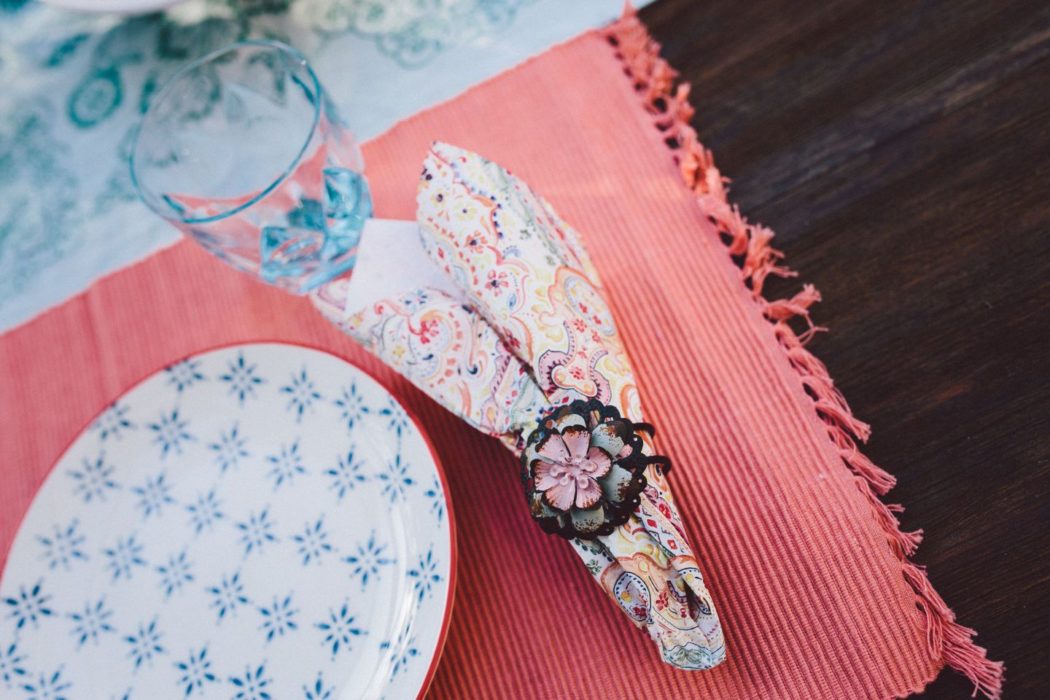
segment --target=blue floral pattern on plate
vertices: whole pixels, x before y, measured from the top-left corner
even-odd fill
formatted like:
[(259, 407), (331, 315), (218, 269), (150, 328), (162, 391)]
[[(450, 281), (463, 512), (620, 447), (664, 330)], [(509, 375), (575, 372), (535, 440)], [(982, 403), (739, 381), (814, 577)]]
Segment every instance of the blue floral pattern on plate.
[(420, 690), (440, 642), (452, 577), (452, 532), (440, 473), (423, 435), (392, 396), (361, 370), (325, 352), (282, 344), (252, 344), (210, 351), (163, 369), (114, 402), (74, 441), (43, 485), (19, 530), (0, 584), (0, 696), (54, 698), (195, 697), (260, 698), (413, 697)]

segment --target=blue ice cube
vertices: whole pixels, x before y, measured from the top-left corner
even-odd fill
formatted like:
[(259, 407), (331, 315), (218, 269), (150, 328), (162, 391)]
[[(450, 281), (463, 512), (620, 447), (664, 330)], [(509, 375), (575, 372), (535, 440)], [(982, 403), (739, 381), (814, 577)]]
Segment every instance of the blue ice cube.
[(324, 170), (325, 192), (325, 202), (324, 211), (326, 220), (328, 239), (322, 254), (323, 259), (330, 260), (343, 254), (356, 246), (366, 220), (372, 217), (373, 206), (367, 182), (363, 176), (353, 171), (342, 168), (331, 167)]
[(319, 254), (325, 243), (325, 232), (301, 228), (274, 226), (267, 226), (262, 229), (260, 241), (261, 264), (260, 274), (264, 280), (270, 283), (276, 283), (285, 278), (295, 278), (312, 273), (317, 266)]

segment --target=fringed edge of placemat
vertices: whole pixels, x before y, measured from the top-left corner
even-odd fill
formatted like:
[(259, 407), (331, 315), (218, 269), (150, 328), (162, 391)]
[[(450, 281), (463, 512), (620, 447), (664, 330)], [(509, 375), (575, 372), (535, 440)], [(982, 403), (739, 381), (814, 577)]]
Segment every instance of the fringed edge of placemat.
[[(928, 579), (925, 568), (910, 561), (922, 538), (922, 530), (903, 532), (895, 515), (904, 511), (900, 504), (885, 504), (879, 499), (896, 484), (896, 479), (865, 456), (856, 443), (870, 438), (870, 426), (856, 418), (824, 365), (805, 345), (818, 332), (827, 330), (813, 323), (809, 308), (822, 297), (811, 283), (791, 298), (768, 300), (761, 294), (767, 276), (794, 277), (798, 274), (782, 264), (784, 254), (770, 245), (775, 233), (761, 224), (749, 223), (727, 196), (727, 180), (715, 166), (712, 153), (704, 147), (690, 123), (695, 111), (689, 101), (690, 84), (677, 81), (677, 72), (659, 55), (661, 47), (650, 35), (628, 1), (621, 18), (603, 30), (638, 93), (678, 164), (685, 184), (696, 194), (700, 204), (720, 233), (730, 255), (741, 268), (742, 280), (773, 326), (775, 335), (801, 380), (844, 463), (850, 468), (891, 548), (901, 564), (903, 577), (915, 592), (917, 606), (924, 615), (927, 643), (931, 655), (966, 676), (974, 685), (974, 696), (980, 691), (993, 700), (1001, 698), (1004, 664), (987, 659), (987, 650), (973, 642), (976, 631), (962, 625)], [(792, 319), (804, 322), (807, 329), (799, 335), (790, 325)]]

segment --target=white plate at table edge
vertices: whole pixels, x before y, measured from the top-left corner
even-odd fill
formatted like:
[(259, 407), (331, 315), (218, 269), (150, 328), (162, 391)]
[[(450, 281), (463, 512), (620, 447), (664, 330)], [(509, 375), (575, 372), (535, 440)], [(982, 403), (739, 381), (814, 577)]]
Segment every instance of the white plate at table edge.
[(71, 450), (109, 408), (147, 381), (181, 362), (219, 351), (252, 346), (279, 345), (322, 353), (349, 365), (380, 387), (401, 409), (419, 434), (431, 457), (437, 478), (441, 486), (448, 526), (449, 560), (447, 593), (444, 601), (440, 628), (427, 669), (421, 681), (416, 697), (423, 698), (431, 686), (447, 642), (457, 585), (458, 543), (453, 504), (449, 492), (447, 475), (432, 441), (415, 412), (403, 404), (385, 383), (351, 359), (328, 348), (308, 342), (264, 337), (240, 341), (232, 341), (204, 346), (191, 352), (180, 355), (147, 371), (116, 392), (80, 426), (62, 448), (44, 474), (21, 518), (7, 547), (3, 552), (3, 565), (0, 569), (0, 590), (4, 585), (9, 573), (13, 546), (23, 536), (30, 513), (40, 493)]
[(159, 12), (184, 0), (41, 0), (44, 4), (70, 11), (86, 13), (95, 13), (129, 15), (136, 15)]

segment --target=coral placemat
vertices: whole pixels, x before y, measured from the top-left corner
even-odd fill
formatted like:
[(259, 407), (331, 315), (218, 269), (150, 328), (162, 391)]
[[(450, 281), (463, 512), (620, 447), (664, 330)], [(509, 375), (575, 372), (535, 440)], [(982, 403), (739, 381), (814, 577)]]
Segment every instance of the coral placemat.
[(365, 146), (378, 216), (412, 219), (417, 175), (428, 142), (437, 139), (464, 146), (509, 167), (547, 198), (586, 238), (625, 337), (648, 414), (662, 432), (661, 447), (676, 463), (670, 478), (725, 627), (729, 661), (711, 672), (687, 673), (662, 666), (649, 643), (593, 585), (564, 542), (541, 533), (526, 513), (515, 461), (500, 445), (453, 419), (322, 321), (311, 306), (229, 270), (186, 241), (97, 283), (91, 290), (0, 338), (3, 491), (0, 502), (0, 549), (6, 552), (35, 491), (68, 442), (109, 400), (152, 371), (189, 354), (227, 342), (272, 339), (306, 342), (349, 357), (380, 378), (420, 417), (446, 467), (460, 535), (458, 592), (447, 645), (430, 693), (435, 697), (544, 697), (889, 698), (920, 690), (947, 663), (965, 672), (989, 694), (997, 693), (1000, 667), (987, 661), (908, 556), (918, 537), (898, 532), (893, 514), (874, 497), (893, 481), (856, 451), (852, 436), (867, 432), (844, 404), (820, 363), (803, 347), (788, 321), (804, 319), (816, 293), (808, 287), (794, 299), (768, 302), (760, 294), (765, 275), (781, 272), (766, 229), (749, 226), (726, 203), (720, 176), (686, 124), (691, 110), (636, 19), (628, 16), (606, 33), (588, 33), (404, 123)]

